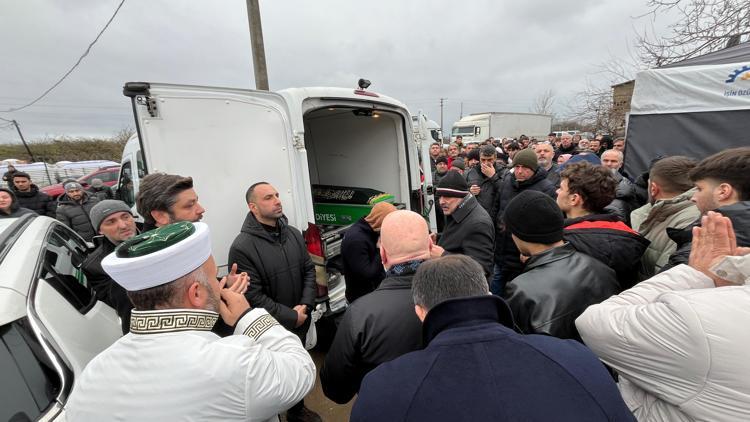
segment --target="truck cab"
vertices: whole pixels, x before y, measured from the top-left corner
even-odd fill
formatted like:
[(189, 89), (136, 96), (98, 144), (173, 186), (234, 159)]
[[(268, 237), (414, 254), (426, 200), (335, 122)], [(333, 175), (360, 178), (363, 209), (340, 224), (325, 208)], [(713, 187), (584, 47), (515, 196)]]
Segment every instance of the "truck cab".
[(384, 193), (397, 207), (421, 213), (434, 227), (433, 203), (431, 181), (420, 172), (420, 160), (429, 163), (428, 148), (415, 141), (411, 117), (405, 105), (395, 99), (364, 89), (327, 88), (291, 88), (275, 92), (138, 82), (125, 84), (124, 94), (132, 100), (138, 134), (129, 141), (124, 151), (118, 187), (124, 200), (133, 206), (141, 178), (149, 173), (158, 172), (191, 176), (205, 210), (204, 221), (211, 227), (214, 256), (221, 271), (227, 272), (229, 247), (240, 229), (248, 210), (244, 195), (251, 183), (266, 181), (278, 190), (289, 224), (301, 230), (316, 268), (319, 294), (328, 313), (345, 309), (345, 284), (340, 255), (341, 240), (348, 226), (367, 210), (368, 204), (348, 204), (352, 214), (332, 217), (321, 204), (321, 193), (340, 190)]

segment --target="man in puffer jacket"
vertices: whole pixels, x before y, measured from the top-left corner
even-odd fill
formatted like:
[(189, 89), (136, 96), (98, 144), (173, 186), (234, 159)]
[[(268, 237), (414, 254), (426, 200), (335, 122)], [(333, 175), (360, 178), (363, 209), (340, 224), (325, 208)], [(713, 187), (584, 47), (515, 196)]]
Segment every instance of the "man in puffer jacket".
[(58, 205), (56, 213), (56, 218), (79, 234), (85, 241), (91, 241), (96, 234), (96, 231), (92, 224), (89, 214), (94, 205), (99, 202), (98, 198), (90, 196), (84, 191), (82, 186), (77, 182), (70, 182), (64, 185), (65, 190), (65, 194), (58, 199)]
[(640, 283), (631, 289), (587, 309), (575, 322), (585, 344), (606, 363), (619, 373), (619, 388), (626, 403), (639, 421), (700, 421), (729, 422), (750, 420), (750, 362), (744, 353), (750, 345), (750, 330), (746, 327), (750, 317), (750, 256), (731, 256), (749, 252), (733, 245), (729, 220), (717, 213), (710, 212), (694, 239), (694, 253), (690, 258), (690, 265), (680, 265)]
[(45, 193), (40, 191), (37, 185), (32, 183), (30, 175), (24, 172), (16, 172), (13, 176), (13, 184), (12, 188), (20, 207), (29, 209), (40, 215), (45, 215), (51, 217), (55, 217), (56, 202), (50, 196)]
[(594, 166), (584, 161), (566, 167), (561, 174), (561, 185), (558, 190), (557, 204), (566, 215), (564, 234), (564, 240), (570, 243), (577, 250), (593, 257), (615, 270), (621, 290), (632, 287), (638, 280), (638, 273), (641, 263), (641, 258), (649, 245), (649, 241), (629, 227), (616, 216), (605, 212), (604, 209), (614, 198), (617, 183), (611, 171), (601, 166)]

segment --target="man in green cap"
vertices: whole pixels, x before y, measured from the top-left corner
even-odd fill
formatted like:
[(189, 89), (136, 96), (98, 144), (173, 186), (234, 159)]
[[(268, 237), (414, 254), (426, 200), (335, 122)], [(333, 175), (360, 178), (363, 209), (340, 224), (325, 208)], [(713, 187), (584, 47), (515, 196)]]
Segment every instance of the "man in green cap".
[[(84, 421), (126, 420), (131, 421), (181, 421), (185, 420), (258, 421), (278, 420), (277, 415), (302, 399), (313, 388), (315, 377), (314, 363), (296, 336), (285, 329), (263, 309), (250, 307), (243, 294), (247, 287), (246, 280), (224, 289), (226, 278), (216, 281), (217, 267), (211, 254), (210, 233), (204, 223), (178, 222), (131, 238), (123, 242), (102, 261), (102, 267), (114, 280), (125, 288), (135, 308), (132, 312), (130, 332), (92, 360), (77, 380), (66, 410), (67, 420)], [(220, 316), (234, 328), (234, 335), (222, 338), (209, 331)]]

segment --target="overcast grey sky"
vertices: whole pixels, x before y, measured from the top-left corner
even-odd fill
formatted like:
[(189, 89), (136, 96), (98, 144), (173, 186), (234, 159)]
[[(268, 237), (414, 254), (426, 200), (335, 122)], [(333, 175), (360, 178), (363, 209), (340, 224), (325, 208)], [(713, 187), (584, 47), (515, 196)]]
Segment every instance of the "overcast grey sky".
[[(535, 97), (549, 88), (555, 91), (557, 112), (564, 114), (571, 99), (589, 80), (602, 82), (596, 66), (611, 56), (629, 60), (628, 48), (637, 30), (649, 22), (632, 18), (645, 12), (645, 0), (545, 0), (523, 1), (472, 0), (468, 1), (386, 0), (375, 2), (318, 0), (260, 1), (271, 90), (307, 86), (355, 86), (359, 76), (373, 81), (370, 89), (404, 101), (415, 114), (420, 109), (439, 122), (439, 97), (447, 98), (444, 115), (446, 131), (458, 117), (462, 101), (464, 114), (483, 111), (528, 111)], [(254, 88), (245, 0), (200, 1), (126, 0), (117, 17), (79, 67), (56, 89), (33, 107), (14, 113), (0, 113), (0, 117), (17, 119), (29, 138), (60, 135), (81, 136), (108, 136), (133, 124), (129, 101), (120, 92), (125, 81), (146, 81)], [(23, 104), (37, 97), (67, 71), (110, 17), (120, 0), (8, 0), (0, 13), (0, 35), (4, 45), (0, 76), (0, 111)], [(0, 142), (18, 142), (15, 131), (0, 129)]]

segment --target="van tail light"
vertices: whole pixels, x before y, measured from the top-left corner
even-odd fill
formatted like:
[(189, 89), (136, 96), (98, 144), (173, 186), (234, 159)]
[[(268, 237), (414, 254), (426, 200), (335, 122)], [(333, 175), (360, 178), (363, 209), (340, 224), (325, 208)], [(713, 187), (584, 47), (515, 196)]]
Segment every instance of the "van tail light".
[(315, 224), (309, 223), (304, 235), (305, 243), (306, 243), (308, 252), (312, 255), (317, 256), (323, 258), (323, 247), (319, 228)]
[(380, 96), (376, 93), (368, 91), (366, 91), (363, 89), (358, 89), (354, 90), (354, 92), (355, 95), (360, 95), (372, 97), (378, 97)]

